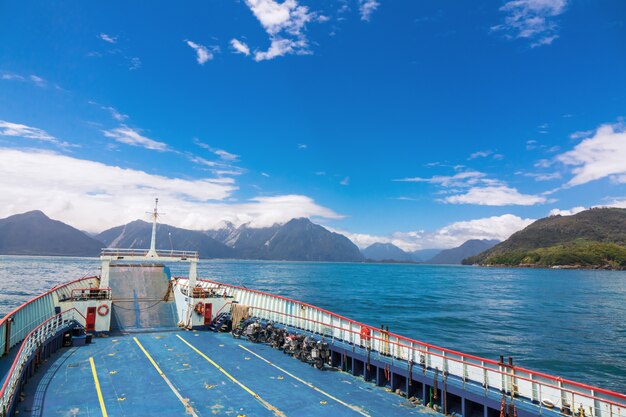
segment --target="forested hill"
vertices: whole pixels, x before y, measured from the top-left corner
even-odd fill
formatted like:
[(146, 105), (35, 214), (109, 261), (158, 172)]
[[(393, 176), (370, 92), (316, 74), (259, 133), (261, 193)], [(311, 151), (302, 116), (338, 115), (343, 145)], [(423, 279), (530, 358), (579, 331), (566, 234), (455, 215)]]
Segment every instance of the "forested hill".
[(515, 234), (505, 241), (478, 255), (464, 260), (465, 264), (523, 266), (557, 266), (621, 268), (626, 267), (626, 209), (616, 208), (594, 208), (569, 216), (552, 216), (538, 220)]

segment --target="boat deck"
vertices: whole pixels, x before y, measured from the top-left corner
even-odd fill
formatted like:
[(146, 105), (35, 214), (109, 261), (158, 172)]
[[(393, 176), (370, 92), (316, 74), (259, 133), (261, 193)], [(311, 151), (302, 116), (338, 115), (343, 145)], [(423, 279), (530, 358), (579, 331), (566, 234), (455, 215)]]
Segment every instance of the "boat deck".
[(216, 415), (247, 416), (337, 416), (434, 415), (434, 411), (426, 407), (413, 405), (404, 398), (349, 374), (329, 368), (321, 371), (268, 346), (235, 339), (230, 334), (206, 332), (162, 331), (158, 332), (120, 335), (94, 339), (88, 346), (63, 349), (48, 360), (26, 386), (23, 401), (18, 404), (19, 414), (33, 416), (165, 416), (181, 415), (202, 416)]

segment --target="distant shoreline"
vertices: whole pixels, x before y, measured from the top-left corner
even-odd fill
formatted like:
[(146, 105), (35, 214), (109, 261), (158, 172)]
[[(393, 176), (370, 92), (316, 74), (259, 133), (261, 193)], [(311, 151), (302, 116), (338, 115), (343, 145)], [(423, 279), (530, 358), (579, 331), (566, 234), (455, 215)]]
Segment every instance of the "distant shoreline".
[(475, 266), (489, 268), (495, 268), (536, 269), (544, 269), (567, 270), (609, 270), (622, 271), (626, 270), (626, 267), (622, 266), (600, 265), (543, 265), (525, 264), (517, 265), (495, 264), (477, 264), (471, 266)]

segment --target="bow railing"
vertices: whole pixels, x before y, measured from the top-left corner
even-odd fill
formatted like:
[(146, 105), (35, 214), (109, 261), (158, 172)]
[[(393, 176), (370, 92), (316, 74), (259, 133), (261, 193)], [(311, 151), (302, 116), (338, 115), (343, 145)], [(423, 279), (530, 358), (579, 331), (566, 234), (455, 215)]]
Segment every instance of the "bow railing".
[(233, 296), (237, 302), (251, 307), (254, 316), (324, 336), (333, 342), (344, 343), (364, 350), (368, 349), (384, 360), (404, 361), (422, 366), (424, 370), (437, 370), (449, 376), (449, 381), (456, 380), (465, 387), (483, 391), (486, 397), (505, 392), (512, 393), (517, 400), (534, 408), (539, 415), (545, 406), (564, 415), (573, 415), (591, 417), (626, 417), (626, 395), (501, 362), (463, 353), (412, 339), (358, 322), (306, 303), (259, 291), (208, 280), (198, 280), (203, 287)]
[(46, 292), (26, 302), (13, 310), (0, 319), (0, 357), (9, 352), (9, 350), (19, 344), (34, 328), (47, 319), (55, 314), (55, 307), (62, 301), (70, 300), (72, 297), (73, 290), (85, 288), (96, 289), (99, 285), (99, 278), (95, 276), (81, 278), (67, 283), (60, 284)]
[(30, 332), (23, 341), (15, 358), (12, 365), (7, 374), (0, 392), (0, 416), (5, 417), (10, 410), (15, 397), (18, 393), (17, 391), (26, 366), (38, 352), (45, 342), (62, 332), (77, 324), (84, 327), (85, 323), (85, 317), (74, 308), (72, 308), (51, 317), (41, 323)]

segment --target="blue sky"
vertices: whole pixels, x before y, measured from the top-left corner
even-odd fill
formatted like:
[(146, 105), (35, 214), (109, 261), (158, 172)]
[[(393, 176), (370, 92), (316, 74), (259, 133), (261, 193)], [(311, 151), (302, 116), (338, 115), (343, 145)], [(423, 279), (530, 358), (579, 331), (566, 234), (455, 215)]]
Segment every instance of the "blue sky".
[(566, 213), (597, 205), (626, 206), (626, 41), (626, 4), (622, 1), (548, 0), (479, 1), (475, 2), (359, 0), (316, 2), (301, 0), (222, 0), (185, 2), (67, 2), (62, 5), (27, 1), (0, 4), (0, 217), (36, 208), (82, 229), (96, 231), (137, 218), (160, 196), (168, 223), (196, 229), (214, 228), (223, 220), (262, 226), (304, 215), (346, 234), (362, 247), (377, 240), (393, 242), (406, 249), (455, 246), (468, 238), (504, 238), (533, 220), (559, 210)]

